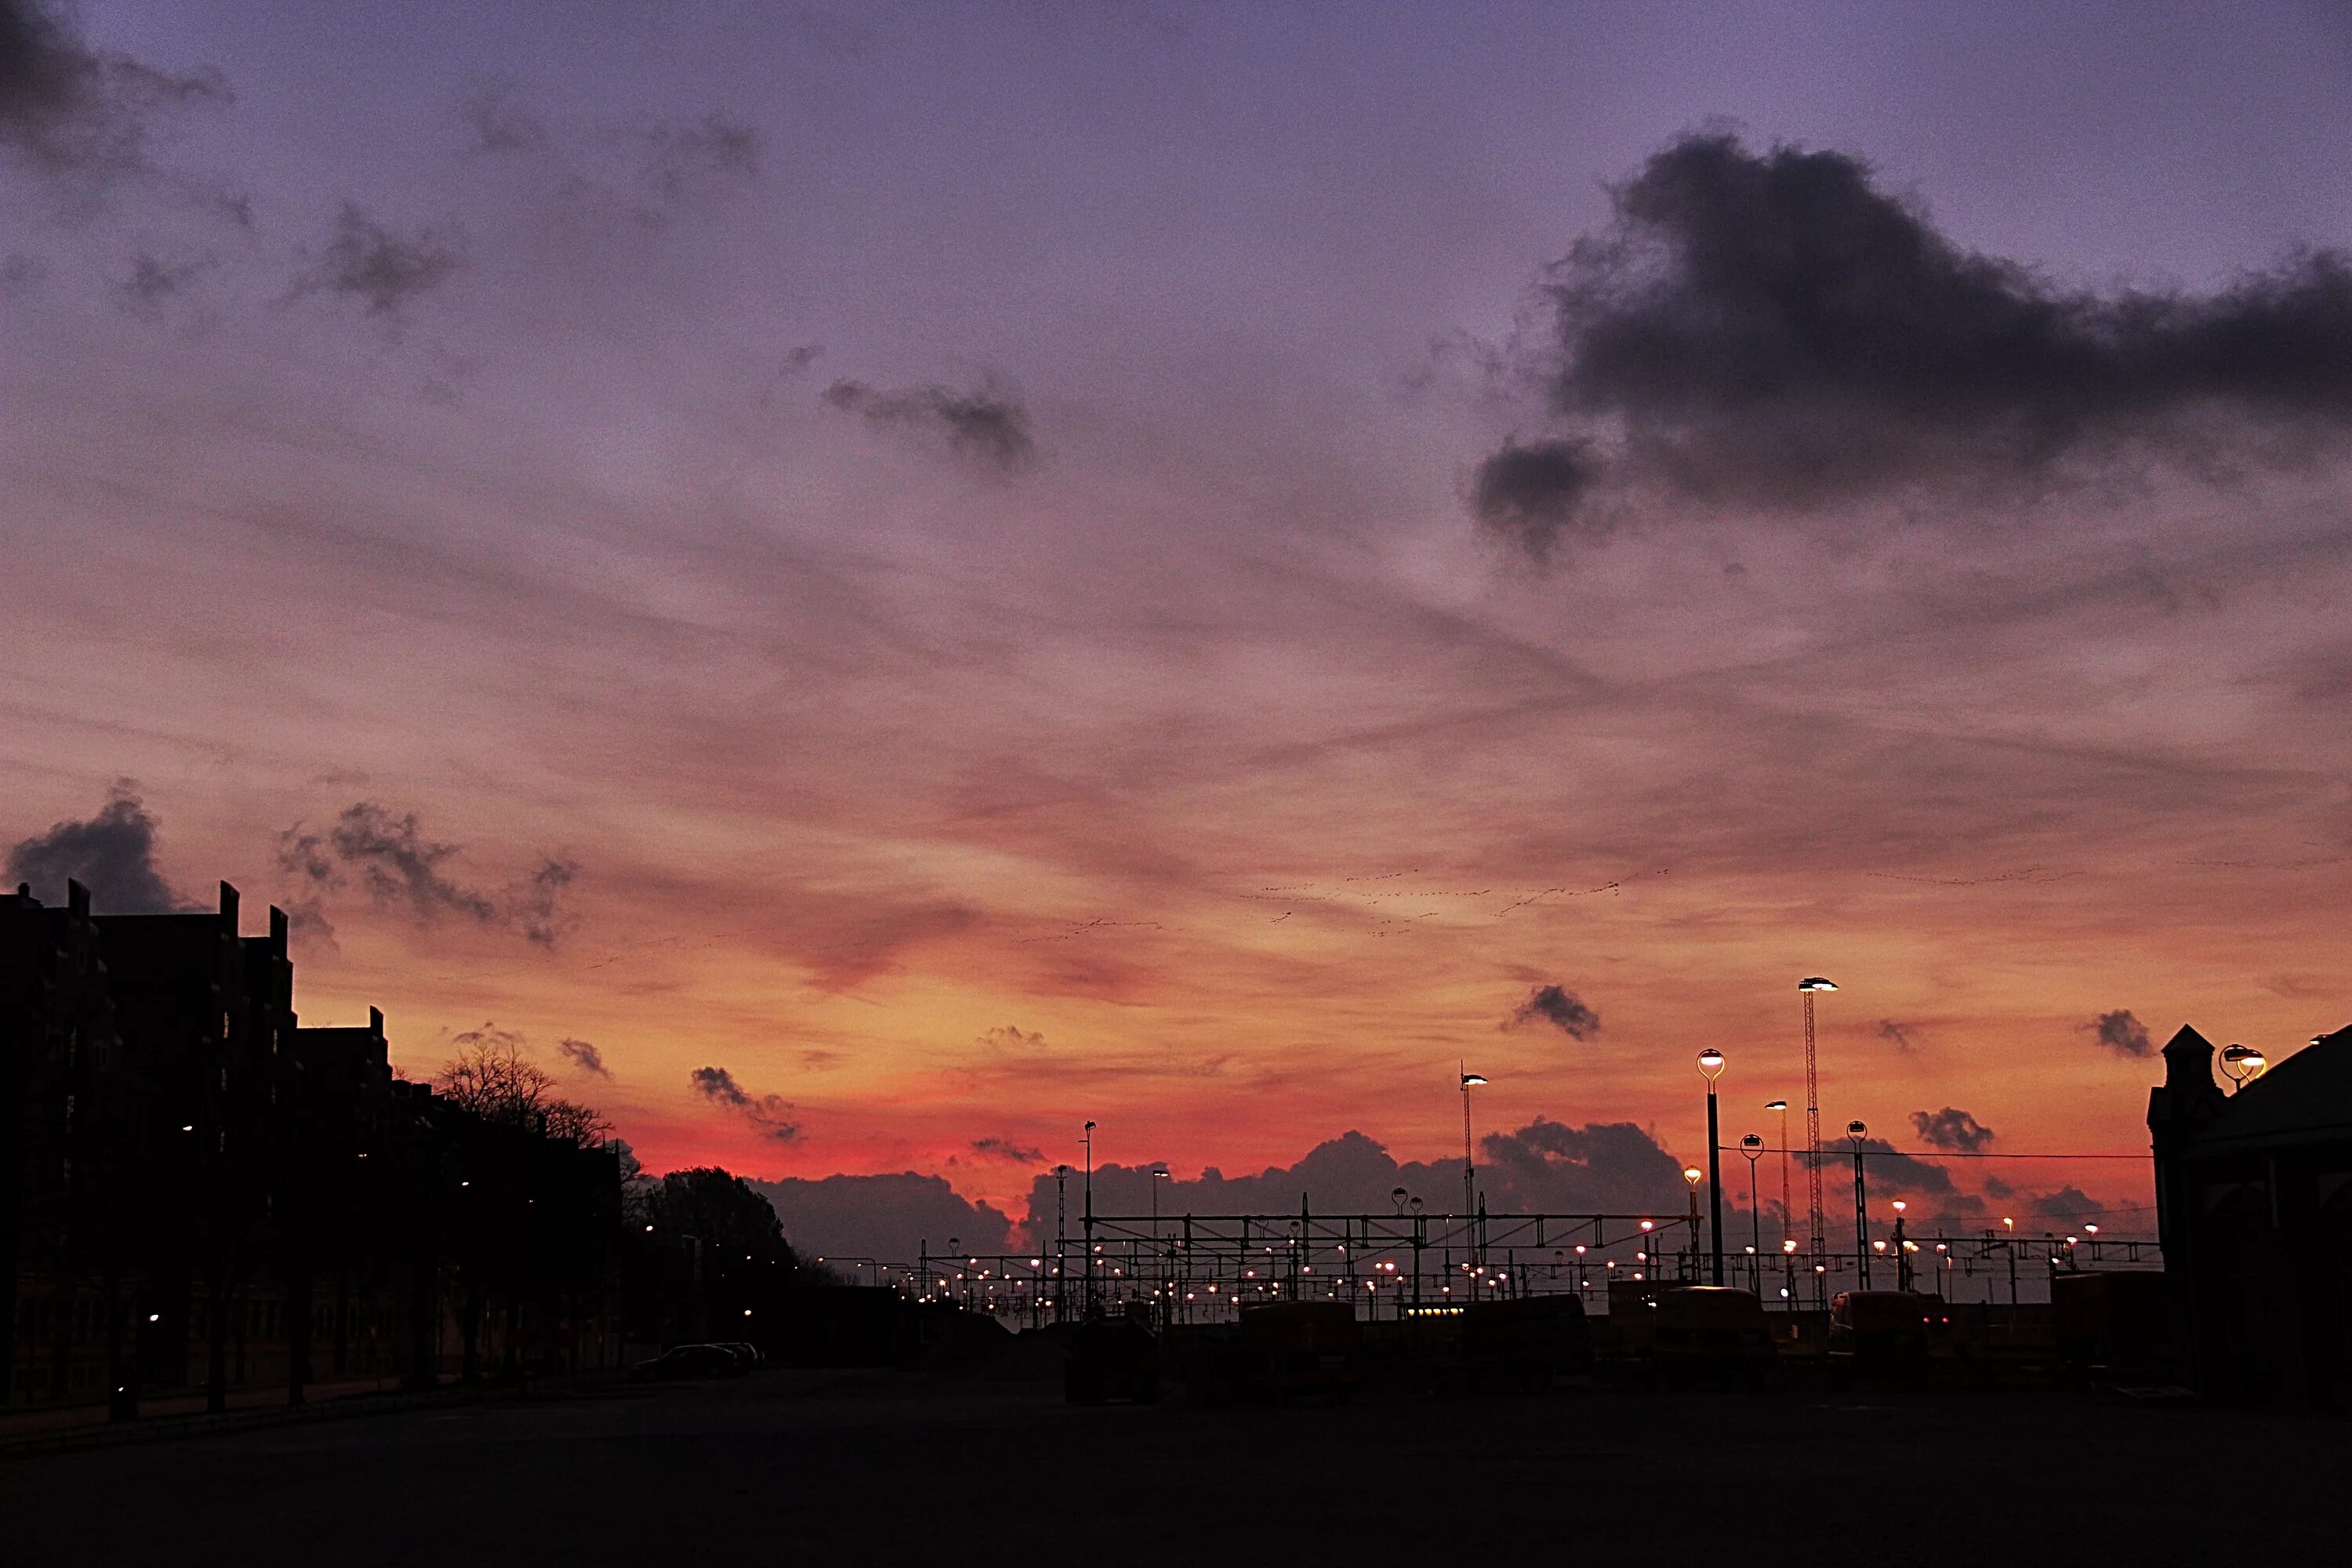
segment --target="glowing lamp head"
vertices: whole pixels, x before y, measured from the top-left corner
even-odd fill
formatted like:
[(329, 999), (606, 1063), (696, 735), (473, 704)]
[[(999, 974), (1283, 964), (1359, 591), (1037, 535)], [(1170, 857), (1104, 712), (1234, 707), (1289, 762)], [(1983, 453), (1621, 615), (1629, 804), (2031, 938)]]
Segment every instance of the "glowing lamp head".
[(1464, 1089), (1486, 1085), (1489, 1079), (1482, 1074), (1465, 1072), (1461, 1076), (1461, 1084)]
[(1797, 1251), (1798, 1244), (1794, 1239), (1785, 1239), (1781, 1245), (1785, 1255), (1792, 1255)]
[(1705, 1177), (1705, 1171), (1695, 1165), (1685, 1166), (1682, 1173), (1685, 1182), (1694, 1187)]
[(1811, 976), (1801, 980), (1798, 984), (1798, 989), (1801, 992), (1834, 992), (1839, 988), (1834, 983), (1824, 977)]
[(1725, 1066), (1725, 1057), (1719, 1049), (1710, 1047), (1698, 1053), (1697, 1061), (1700, 1071), (1710, 1082), (1718, 1078)]
[(1763, 1108), (1770, 1111), (1786, 1111), (1789, 1108), (1789, 1104), (1786, 1099), (1772, 1100), (1766, 1103)]
[(1907, 1203), (1904, 1200), (1897, 1199), (1893, 1202), (1892, 1207), (1898, 1215), (1907, 1211)]

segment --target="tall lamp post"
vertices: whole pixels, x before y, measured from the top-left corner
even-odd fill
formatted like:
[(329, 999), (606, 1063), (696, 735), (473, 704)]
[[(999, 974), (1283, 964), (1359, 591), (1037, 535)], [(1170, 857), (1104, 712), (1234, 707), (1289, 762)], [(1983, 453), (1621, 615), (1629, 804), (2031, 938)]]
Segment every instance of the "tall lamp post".
[(1865, 1291), (1871, 1287), (1864, 1156), (1864, 1142), (1867, 1133), (1866, 1124), (1858, 1119), (1849, 1122), (1846, 1132), (1853, 1144), (1859, 1282)]
[[(1821, 1263), (1824, 1242), (1824, 1215), (1821, 1168), (1822, 1152), (1815, 1036), (1815, 994), (1839, 989), (1826, 977), (1808, 976), (1798, 983), (1802, 1005), (1807, 1108), (1806, 1120), (1810, 1232), (1807, 1247), (1817, 1264)], [(1826, 1307), (1826, 1274), (1817, 1268), (1818, 1306)]]
[(1468, 1072), (1465, 1064), (1459, 1064), (1465, 1136), (1465, 1163), (1464, 1166), (1465, 1201), (1464, 1214), (1466, 1221), (1474, 1222), (1476, 1210), (1472, 1128), (1471, 1089), (1486, 1085), (1490, 1081), (1483, 1075)]
[(1700, 1244), (1697, 1189), (1706, 1173), (1696, 1165), (1685, 1166), (1682, 1173), (1688, 1188), (1688, 1221), (1690, 1232), (1689, 1275), (1697, 1274), (1697, 1258)]
[(1723, 1285), (1723, 1260), (1719, 1120), (1717, 1082), (1726, 1064), (1723, 1052), (1710, 1046), (1698, 1054), (1698, 1067), (1706, 1083), (1710, 1258), (1710, 1284)]
[(1788, 1121), (1789, 1103), (1784, 1098), (1767, 1102), (1764, 1109), (1779, 1113), (1780, 1184), (1782, 1205), (1783, 1234), (1782, 1239), (1784, 1243), (1793, 1238), (1793, 1218), (1790, 1204), (1790, 1195)]
[(1751, 1283), (1760, 1299), (1760, 1214), (1758, 1194), (1757, 1163), (1764, 1150), (1764, 1141), (1761, 1135), (1753, 1132), (1743, 1135), (1739, 1146), (1750, 1167), (1751, 1241), (1749, 1252), (1754, 1261), (1751, 1266), (1753, 1276)]
[(1085, 1311), (1090, 1319), (1097, 1310), (1096, 1271), (1092, 1237), (1093, 1216), (1091, 1200), (1091, 1134), (1097, 1124), (1094, 1120), (1087, 1120), (1084, 1124), (1082, 1135), (1085, 1151), (1085, 1172), (1083, 1195)]

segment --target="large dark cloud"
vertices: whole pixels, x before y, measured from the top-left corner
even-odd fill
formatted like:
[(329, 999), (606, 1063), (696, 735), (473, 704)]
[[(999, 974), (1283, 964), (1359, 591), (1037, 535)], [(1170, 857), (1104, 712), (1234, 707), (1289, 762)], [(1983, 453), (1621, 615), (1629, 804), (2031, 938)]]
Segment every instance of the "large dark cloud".
[(1979, 1122), (1971, 1112), (1948, 1106), (1934, 1111), (1922, 1110), (1912, 1112), (1911, 1120), (1919, 1140), (1932, 1148), (1966, 1152), (1977, 1152), (1996, 1139), (1993, 1131)]
[(2126, 1058), (2143, 1058), (2154, 1054), (2155, 1047), (2150, 1032), (2130, 1009), (2117, 1009), (2102, 1013), (2083, 1026), (2102, 1045)]
[(871, 425), (908, 430), (944, 437), (952, 453), (1002, 471), (1015, 472), (1028, 466), (1035, 452), (1028, 412), (1020, 402), (992, 385), (967, 393), (932, 384), (888, 392), (855, 380), (838, 380), (826, 388), (822, 396), (830, 406), (859, 416)]
[[(935, 1256), (947, 1254), (950, 1237), (969, 1253), (1001, 1255), (1015, 1245), (1011, 1217), (985, 1202), (972, 1203), (955, 1193), (942, 1177), (909, 1173), (875, 1175), (837, 1174), (819, 1179), (791, 1178), (750, 1184), (774, 1206), (787, 1239), (802, 1255), (829, 1258), (869, 1258), (887, 1263), (914, 1263), (925, 1246)], [(841, 1271), (852, 1279), (860, 1277), (846, 1267)]]
[(175, 76), (125, 56), (91, 48), (60, 9), (34, 0), (0, 0), (0, 149), (40, 174), (106, 178), (146, 170), (158, 119), (179, 108), (228, 104), (233, 96), (220, 73), (207, 69)]
[(537, 945), (552, 947), (567, 926), (559, 897), (578, 875), (575, 861), (548, 854), (519, 882), (497, 893), (462, 883), (446, 868), (463, 847), (427, 837), (416, 813), (396, 813), (376, 802), (362, 801), (346, 807), (327, 829), (314, 832), (299, 822), (277, 836), (276, 856), (279, 868), (297, 876), (309, 897), (299, 901), (312, 916), (323, 920), (317, 895), (356, 881), (376, 906), (403, 909), (420, 925), (431, 927), (450, 917), (515, 930)]
[(795, 1107), (775, 1093), (755, 1094), (744, 1089), (727, 1068), (707, 1066), (693, 1069), (688, 1078), (698, 1093), (714, 1104), (740, 1113), (767, 1138), (780, 1143), (791, 1143), (800, 1139), (801, 1125), (791, 1118)]
[(1507, 1027), (1538, 1023), (1554, 1026), (1575, 1040), (1589, 1041), (1597, 1035), (1601, 1023), (1596, 1011), (1557, 983), (1537, 986), (1505, 1023)]
[(144, 805), (134, 784), (126, 778), (113, 784), (106, 804), (89, 820), (56, 822), (45, 832), (18, 841), (9, 852), (6, 872), (8, 883), (30, 883), (37, 897), (52, 903), (63, 903), (68, 879), (80, 881), (90, 892), (93, 909), (100, 913), (166, 913), (186, 905), (163, 878), (154, 861), (159, 823)]
[(2216, 292), (2062, 289), (2021, 264), (1969, 252), (1943, 235), (1917, 205), (1879, 187), (1857, 157), (1785, 146), (1753, 153), (1732, 135), (1709, 132), (1675, 142), (1614, 192), (1614, 226), (1578, 243), (1545, 285), (1557, 316), (1548, 390), (1567, 437), (1556, 445), (1507, 446), (1489, 458), (1473, 490), (1479, 517), (1538, 554), (1567, 531), (1599, 531), (1605, 524), (1589, 501), (1601, 471), (1575, 440), (1604, 433), (1612, 438), (1615, 479), (1655, 484), (1704, 502), (1801, 509), (1911, 492), (2023, 491), (2160, 457), (2211, 469), (2304, 456), (2352, 427), (2352, 264), (2336, 252), (2306, 251)]
[(452, 232), (425, 226), (404, 235), (377, 221), (355, 202), (343, 202), (330, 237), (294, 280), (287, 295), (289, 301), (320, 293), (358, 301), (369, 315), (396, 321), (415, 300), (441, 286), (463, 263)]
[[(1684, 1192), (1680, 1160), (1666, 1152), (1647, 1132), (1632, 1123), (1598, 1123), (1579, 1127), (1539, 1118), (1517, 1131), (1487, 1134), (1480, 1142), (1478, 1188), (1489, 1212), (1610, 1213), (1629, 1214), (1679, 1212)], [(1457, 1159), (1399, 1163), (1381, 1143), (1358, 1131), (1319, 1143), (1295, 1164), (1230, 1176), (1213, 1166), (1194, 1179), (1159, 1179), (1158, 1207), (1163, 1215), (1297, 1214), (1302, 1196), (1318, 1212), (1390, 1214), (1396, 1187), (1421, 1198), (1431, 1215), (1456, 1214), (1462, 1208), (1462, 1166)], [(1149, 1215), (1153, 1205), (1153, 1163), (1098, 1165), (1092, 1179), (1097, 1214)], [(1033, 1233), (1041, 1237), (1052, 1235), (1056, 1200), (1055, 1177), (1036, 1177), (1028, 1200)], [(1079, 1210), (1079, 1176), (1072, 1174), (1068, 1200), (1073, 1226)]]

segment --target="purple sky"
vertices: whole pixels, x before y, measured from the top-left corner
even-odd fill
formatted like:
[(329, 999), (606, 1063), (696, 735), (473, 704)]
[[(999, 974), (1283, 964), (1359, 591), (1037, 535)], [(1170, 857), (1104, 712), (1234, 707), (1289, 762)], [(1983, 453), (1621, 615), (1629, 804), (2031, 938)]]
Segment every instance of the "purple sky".
[[(1691, 1052), (1722, 1044), (1740, 1104), (1797, 1091), (1795, 977), (1830, 972), (1824, 1120), (1862, 1115), (1913, 1152), (1912, 1113), (1965, 1108), (2012, 1151), (2132, 1150), (2155, 1065), (2100, 1038), (2105, 1015), (2285, 1048), (2345, 1021), (2352, 679), (2342, 412), (2352, 367), (2325, 344), (2282, 405), (2190, 398), (1994, 475), (1965, 408), (1832, 390), (1827, 427), (1904, 454), (1898, 478), (1798, 497), (1738, 466), (1748, 425), (1650, 449), (1630, 403), (1563, 430), (1550, 264), (1612, 226), (1612, 193), (1695, 131), (1852, 156), (1958, 251), (2010, 259), (2026, 296), (2207, 301), (2305, 247), (2352, 247), (2352, 22), (2336, 6), (2008, 6), (245, 5), (82, 5), (43, 37), (68, 74), (0, 80), (0, 505), (15, 635), (0, 668), (0, 834), (30, 874), (105, 845), (192, 899), (220, 877), (304, 912), (299, 1005), (313, 1022), (387, 1009), (397, 1060), (422, 1076), (485, 1022), (519, 1032), (661, 1167), (703, 1158), (772, 1178), (919, 1170), (1014, 1212), (1090, 1115), (1124, 1163), (1258, 1171), (1352, 1127), (1417, 1162), (1450, 1147), (1456, 1058), (1486, 1064), (1495, 1127), (1637, 1122), (1678, 1161), (1700, 1149)], [(1612, 455), (1594, 501), (1542, 562), (1473, 514), (1484, 460), (1506, 445), (1570, 438)], [(1586, 1039), (1517, 1010), (1554, 984), (1600, 1016)], [(2118, 1172), (2095, 1196), (2137, 1204), (2142, 1176)]]

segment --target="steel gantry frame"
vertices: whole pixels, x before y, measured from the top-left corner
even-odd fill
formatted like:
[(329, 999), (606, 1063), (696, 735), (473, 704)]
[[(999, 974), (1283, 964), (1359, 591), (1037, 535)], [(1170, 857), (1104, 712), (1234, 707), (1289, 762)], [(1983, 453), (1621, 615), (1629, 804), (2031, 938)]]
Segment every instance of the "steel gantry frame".
[[(1142, 1311), (1161, 1326), (1224, 1320), (1247, 1302), (1283, 1300), (1347, 1300), (1360, 1316), (1377, 1320), (1453, 1307), (1469, 1300), (1577, 1293), (1601, 1306), (1611, 1281), (1697, 1284), (1706, 1274), (1698, 1233), (1685, 1215), (1544, 1214), (1489, 1215), (1315, 1215), (1303, 1206), (1297, 1215), (1095, 1216), (1090, 1242), (1064, 1238), (1027, 1254), (923, 1254), (913, 1265), (890, 1268), (902, 1292), (1032, 1324), (1069, 1321), (1087, 1314), (1089, 1279), (1097, 1305), (1122, 1312)], [(1958, 1279), (1984, 1279), (1988, 1296), (2014, 1295), (2020, 1265), (2033, 1278), (2088, 1267), (2150, 1268), (2161, 1258), (2157, 1241), (2139, 1237), (1929, 1234), (1909, 1237), (1915, 1265), (1953, 1300), (1964, 1296)], [(1791, 1310), (1802, 1306), (1796, 1256), (1743, 1258), (1745, 1281), (1769, 1303)], [(1832, 1288), (1861, 1287), (1867, 1258), (1893, 1243), (1883, 1237), (1854, 1252), (1824, 1253), (1801, 1260), (1824, 1299)], [(1066, 1256), (1072, 1244), (1085, 1247), (1083, 1267)], [(1769, 1284), (1770, 1274), (1784, 1269), (1786, 1285)]]

